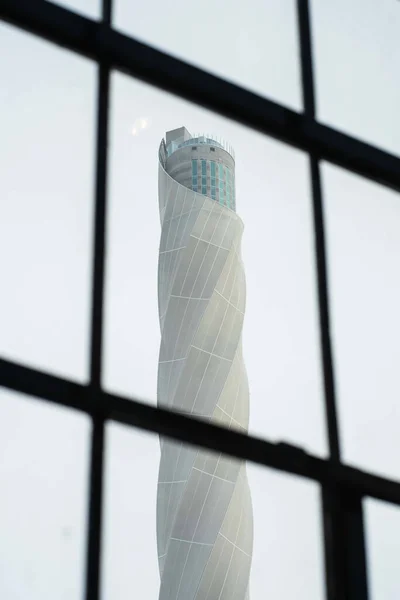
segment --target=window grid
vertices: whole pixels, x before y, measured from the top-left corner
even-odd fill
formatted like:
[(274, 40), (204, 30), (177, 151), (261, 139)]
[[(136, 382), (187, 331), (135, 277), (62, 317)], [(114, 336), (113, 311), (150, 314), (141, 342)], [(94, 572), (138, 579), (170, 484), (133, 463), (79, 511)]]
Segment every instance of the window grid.
[[(315, 480), (321, 484), (324, 531), (326, 599), (368, 600), (362, 498), (369, 496), (400, 505), (400, 483), (348, 467), (341, 462), (335, 393), (335, 381), (329, 327), (329, 305), (322, 195), (319, 163), (322, 159), (400, 191), (400, 159), (340, 132), (323, 126), (316, 121), (310, 29), (309, 0), (297, 0), (297, 9), (304, 113), (297, 113), (214, 76), (112, 30), (111, 25), (112, 0), (102, 0), (102, 22), (93, 21), (44, 0), (1, 0), (0, 16), (3, 20), (97, 61), (99, 65), (98, 77), (94, 243), (90, 367), (90, 385), (82, 386), (0, 358), (0, 385), (28, 395), (80, 410), (92, 417), (92, 428), (86, 576), (86, 600), (100, 600), (100, 561), (102, 518), (102, 483), (104, 467), (104, 428), (107, 420), (113, 420)], [(103, 392), (101, 388), (105, 241), (109, 102), (110, 69), (117, 69), (210, 109), (287, 143), (308, 153), (311, 181), (324, 392), (330, 459), (319, 459), (289, 444), (275, 444), (187, 417)]]

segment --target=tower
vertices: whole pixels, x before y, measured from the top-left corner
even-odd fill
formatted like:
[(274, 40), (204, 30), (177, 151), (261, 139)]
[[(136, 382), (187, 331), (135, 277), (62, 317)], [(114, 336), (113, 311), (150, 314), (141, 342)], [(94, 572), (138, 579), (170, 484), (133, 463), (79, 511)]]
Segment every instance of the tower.
[[(235, 164), (233, 152), (228, 145), (209, 136), (191, 136), (185, 127), (167, 132), (159, 147), (159, 205), (162, 230), (159, 253), (158, 294), (161, 335), (158, 376), (158, 405), (248, 432), (249, 400), (248, 383), (242, 356), (242, 329), (245, 307), (245, 277), (240, 252), (243, 224), (235, 211)], [(157, 499), (157, 545), (161, 581), (159, 600), (247, 600), (253, 540), (252, 506), (245, 465), (233, 459), (162, 438)]]

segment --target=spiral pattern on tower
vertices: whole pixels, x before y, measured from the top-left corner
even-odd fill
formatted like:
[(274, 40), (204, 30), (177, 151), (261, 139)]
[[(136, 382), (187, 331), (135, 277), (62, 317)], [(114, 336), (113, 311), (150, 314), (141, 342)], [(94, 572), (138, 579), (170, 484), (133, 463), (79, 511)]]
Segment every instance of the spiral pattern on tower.
[[(184, 127), (167, 133), (159, 148), (159, 203), (162, 232), (159, 251), (158, 292), (161, 339), (158, 374), (158, 405), (211, 421), (244, 432), (248, 431), (249, 403), (248, 381), (242, 355), (242, 332), (246, 295), (245, 278), (240, 248), (244, 224), (236, 213), (234, 159), (225, 144), (206, 136), (192, 137)], [(245, 464), (220, 454), (205, 451), (162, 437), (157, 499), (157, 547), (161, 582), (159, 600), (248, 600), (253, 540), (252, 508)]]

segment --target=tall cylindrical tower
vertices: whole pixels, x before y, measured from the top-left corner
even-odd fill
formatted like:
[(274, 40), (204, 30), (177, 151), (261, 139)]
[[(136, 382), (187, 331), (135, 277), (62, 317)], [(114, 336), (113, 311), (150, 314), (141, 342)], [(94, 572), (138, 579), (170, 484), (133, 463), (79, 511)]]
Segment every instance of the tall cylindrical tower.
[[(235, 210), (235, 164), (232, 150), (224, 143), (207, 136), (193, 136), (183, 127), (167, 133), (159, 148), (159, 204), (162, 229), (159, 255), (158, 288), (161, 341), (158, 376), (158, 405), (183, 412), (247, 432), (248, 428), (249, 402), (248, 382), (242, 356), (242, 329), (245, 307), (245, 280), (240, 248), (243, 225)], [(163, 438), (161, 442), (161, 454), (157, 500), (157, 543), (161, 582), (159, 600), (247, 600), (253, 538), (252, 508), (245, 465), (219, 454), (200, 450)]]

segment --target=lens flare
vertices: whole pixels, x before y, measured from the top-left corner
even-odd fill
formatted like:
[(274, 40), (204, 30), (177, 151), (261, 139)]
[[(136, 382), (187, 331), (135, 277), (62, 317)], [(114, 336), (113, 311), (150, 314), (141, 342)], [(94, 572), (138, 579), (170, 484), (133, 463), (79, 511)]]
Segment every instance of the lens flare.
[(131, 133), (134, 137), (138, 135), (144, 130), (148, 129), (151, 125), (151, 119), (147, 117), (140, 117), (135, 120), (132, 128)]

